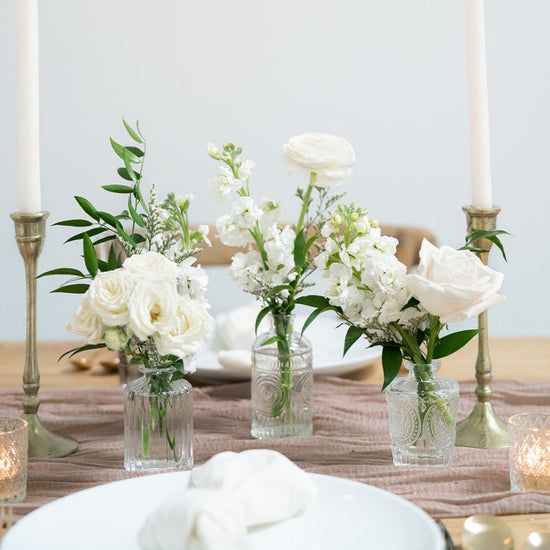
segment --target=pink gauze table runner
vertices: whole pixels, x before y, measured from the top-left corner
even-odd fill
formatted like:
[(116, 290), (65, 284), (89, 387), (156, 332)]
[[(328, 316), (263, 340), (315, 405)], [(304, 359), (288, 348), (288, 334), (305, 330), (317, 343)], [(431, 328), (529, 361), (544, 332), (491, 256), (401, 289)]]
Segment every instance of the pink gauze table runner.
[[(315, 404), (314, 435), (310, 437), (258, 441), (251, 438), (249, 432), (249, 383), (243, 383), (194, 389), (195, 463), (202, 463), (218, 452), (226, 450), (238, 451), (250, 448), (271, 448), (280, 451), (307, 471), (342, 477), (370, 484), (395, 493), (417, 504), (434, 517), (460, 517), (477, 513), (512, 514), (550, 512), (550, 494), (510, 492), (507, 450), (456, 449), (454, 465), (448, 468), (430, 468), (392, 467), (389, 444), (385, 401), (379, 387), (336, 378), (318, 378), (315, 383)], [(121, 388), (82, 391), (78, 390), (42, 391), (41, 419), (51, 429), (76, 437), (81, 444), (77, 453), (64, 459), (30, 460), (27, 499), (15, 510), (19, 516), (57, 498), (99, 484), (132, 477), (123, 468), (123, 405)], [(504, 419), (517, 412), (550, 412), (550, 383), (494, 382), (494, 406)], [(19, 415), (21, 392), (3, 391), (0, 395), (0, 415)], [(461, 385), (460, 419), (471, 409), (474, 399), (474, 384), (466, 383)]]

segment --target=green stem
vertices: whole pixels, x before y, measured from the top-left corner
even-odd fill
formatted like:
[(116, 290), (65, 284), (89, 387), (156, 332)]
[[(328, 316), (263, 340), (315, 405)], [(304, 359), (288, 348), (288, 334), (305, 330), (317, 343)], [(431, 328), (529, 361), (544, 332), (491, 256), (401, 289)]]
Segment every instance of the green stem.
[(296, 233), (297, 235), (302, 228), (305, 216), (308, 210), (310, 205), (312, 192), (316, 182), (317, 176), (316, 172), (310, 172), (309, 183), (304, 196), (302, 207), (296, 228)]
[(431, 363), (433, 359), (433, 355), (438, 335), (441, 328), (441, 324), (438, 318), (435, 318), (434, 322), (430, 330), (429, 335), (428, 345), (426, 357), (426, 363)]
[(293, 415), (292, 406), (292, 370), (291, 347), (292, 326), (290, 316), (286, 315), (273, 315), (275, 332), (278, 338), (277, 341), (278, 359), (280, 371), (280, 386), (281, 390), (274, 403), (272, 409), (272, 416), (275, 418), (282, 417), (286, 412), (287, 420), (291, 420)]

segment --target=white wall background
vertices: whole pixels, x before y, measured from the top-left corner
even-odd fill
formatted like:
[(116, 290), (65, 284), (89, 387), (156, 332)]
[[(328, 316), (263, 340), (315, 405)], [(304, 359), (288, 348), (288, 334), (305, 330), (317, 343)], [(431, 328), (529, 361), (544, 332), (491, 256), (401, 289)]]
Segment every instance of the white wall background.
[[(140, 118), (149, 143), (147, 174), (161, 189), (195, 193), (194, 221), (213, 221), (223, 207), (213, 203), (205, 182), (215, 167), (205, 152), (205, 143), (232, 140), (245, 145), (248, 156), (257, 161), (256, 190), (286, 196), (292, 213), (292, 191), (299, 180), (288, 177), (280, 159), (280, 146), (289, 136), (306, 131), (324, 131), (345, 135), (357, 149), (357, 166), (349, 187), (349, 198), (369, 208), (371, 214), (386, 222), (425, 225), (436, 232), (441, 241), (458, 246), (464, 235), (464, 217), (459, 207), (469, 201), (463, 0), (280, 0), (276, 3), (256, 0), (213, 0), (206, 2), (183, 0), (40, 0), (41, 124), (43, 203), (53, 221), (79, 214), (72, 195), (83, 194), (105, 209), (113, 208), (112, 198), (98, 187), (116, 181), (116, 161), (108, 145), (107, 136), (122, 137), (119, 117)], [(548, 306), (550, 183), (550, 2), (546, 0), (487, 0), (487, 45), (495, 201), (504, 207), (499, 224), (515, 235), (507, 241), (510, 264), (495, 259), (494, 266), (505, 271), (508, 301), (491, 311), (492, 333), (503, 335), (549, 335)], [(24, 290), (22, 265), (15, 245), (9, 212), (16, 209), (16, 0), (2, 0), (0, 7), (0, 286), (1, 290), (0, 340), (24, 338)], [(54, 283), (52, 279), (39, 282), (39, 336), (44, 339), (66, 338), (63, 327), (77, 303), (78, 297), (48, 294)], [(66, 231), (51, 227), (39, 267), (43, 269), (78, 264), (79, 245), (62, 246)], [(225, 273), (215, 272), (210, 295), (215, 311), (245, 300)]]

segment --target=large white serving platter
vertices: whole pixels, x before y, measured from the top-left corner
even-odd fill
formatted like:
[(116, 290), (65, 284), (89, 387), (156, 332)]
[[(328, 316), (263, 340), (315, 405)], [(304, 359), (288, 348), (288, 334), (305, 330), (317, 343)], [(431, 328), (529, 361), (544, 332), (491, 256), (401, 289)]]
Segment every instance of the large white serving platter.
[[(249, 550), (355, 550), (444, 550), (444, 542), (437, 525), (428, 515), (411, 503), (392, 494), (362, 483), (321, 475), (311, 474), (320, 491), (316, 501), (301, 515), (286, 521), (256, 530), (249, 535)], [(189, 477), (188, 471), (133, 478), (103, 485), (82, 491), (57, 500), (36, 510), (17, 522), (7, 534), (1, 546), (1, 550), (139, 550), (137, 539), (139, 530), (145, 519), (159, 504), (176, 492), (186, 490)]]
[[(336, 328), (338, 321), (335, 317), (328, 315), (323, 318), (318, 318), (307, 330), (305, 335), (312, 344), (313, 352), (313, 367), (315, 375), (321, 375), (338, 376), (350, 373), (372, 364), (381, 357), (381, 347), (368, 348), (368, 344), (365, 340), (361, 339), (349, 350), (345, 357), (342, 356), (345, 335), (347, 327)], [(245, 371), (226, 368), (218, 363), (218, 350), (215, 342), (209, 342), (199, 352), (195, 362), (196, 370), (195, 376), (200, 379), (226, 381), (239, 381), (249, 379), (251, 375)], [(305, 318), (298, 317), (297, 327), (301, 327)]]

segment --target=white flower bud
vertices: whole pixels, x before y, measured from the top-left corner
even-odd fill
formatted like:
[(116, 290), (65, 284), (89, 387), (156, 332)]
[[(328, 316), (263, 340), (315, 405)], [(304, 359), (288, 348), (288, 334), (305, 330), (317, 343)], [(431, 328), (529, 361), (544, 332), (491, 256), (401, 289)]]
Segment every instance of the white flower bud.
[(119, 327), (115, 327), (107, 329), (104, 335), (104, 341), (108, 348), (112, 351), (118, 352), (123, 351), (126, 347), (128, 339), (126, 333)]

